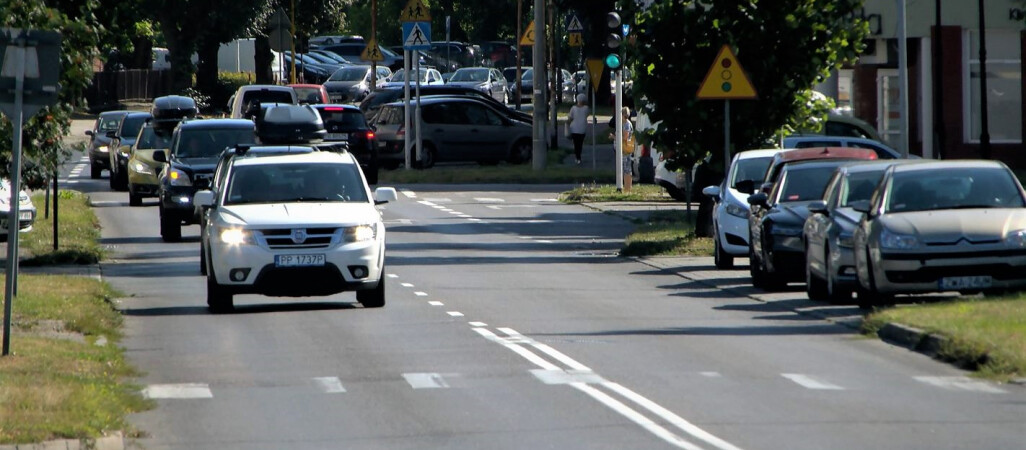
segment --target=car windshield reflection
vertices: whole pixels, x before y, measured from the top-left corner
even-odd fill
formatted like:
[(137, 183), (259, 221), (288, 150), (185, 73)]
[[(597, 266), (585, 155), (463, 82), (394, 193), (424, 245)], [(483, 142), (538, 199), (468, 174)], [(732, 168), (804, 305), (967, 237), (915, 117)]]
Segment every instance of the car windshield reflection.
[(945, 170), (927, 173), (917, 171), (896, 174), (891, 183), (886, 202), (886, 212), (909, 212), (949, 209), (988, 208), (1022, 208), (1026, 204), (1010, 175), (1005, 170), (977, 168), (969, 169)]
[(324, 165), (300, 163), (272, 165), (237, 166), (231, 176), (228, 186), (228, 195), (224, 204), (289, 203), (314, 202), (368, 202), (368, 196), (358, 172), (357, 166), (340, 164)]

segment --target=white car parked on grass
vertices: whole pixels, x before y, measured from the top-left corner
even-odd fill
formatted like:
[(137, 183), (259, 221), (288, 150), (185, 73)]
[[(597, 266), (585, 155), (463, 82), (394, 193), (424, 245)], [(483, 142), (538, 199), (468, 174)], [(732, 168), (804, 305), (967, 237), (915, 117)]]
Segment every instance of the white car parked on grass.
[[(10, 183), (7, 179), (0, 181), (0, 242), (5, 242), (8, 237), (8, 218), (10, 210), (10, 202), (11, 198), (10, 187)], [(31, 230), (36, 216), (36, 210), (28, 194), (22, 190), (19, 194), (19, 232), (26, 232)]]
[(384, 258), (385, 254), (385, 229), (375, 205), (398, 199), (395, 189), (388, 187), (377, 188), (372, 194), (355, 158), (350, 153), (317, 152), (257, 157), (236, 156), (227, 164), (225, 182), (215, 191), (199, 191), (194, 198), (196, 204), (208, 207), (201, 239), (207, 266), (207, 302), (214, 312), (233, 309), (233, 295), (247, 293), (289, 297), (330, 295), (345, 291), (356, 291), (357, 300), (365, 307), (382, 307), (385, 302)]
[(733, 257), (749, 255), (749, 243), (748, 218), (750, 207), (747, 201), (748, 195), (740, 192), (737, 188), (738, 182), (750, 180), (758, 187), (761, 183), (774, 155), (782, 151), (781, 149), (760, 149), (740, 152), (733, 157), (727, 176), (720, 186), (710, 186), (703, 188), (702, 193), (713, 198), (716, 202), (712, 215), (714, 234), (714, 257), (716, 267), (722, 269), (733, 268)]

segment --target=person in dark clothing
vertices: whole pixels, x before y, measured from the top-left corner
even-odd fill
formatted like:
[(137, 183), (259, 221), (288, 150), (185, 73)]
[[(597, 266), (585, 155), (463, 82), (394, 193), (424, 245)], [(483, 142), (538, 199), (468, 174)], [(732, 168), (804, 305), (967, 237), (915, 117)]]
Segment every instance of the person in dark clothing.
[(699, 204), (695, 227), (695, 233), (697, 237), (710, 237), (713, 235), (712, 214), (715, 202), (712, 198), (701, 193), (703, 188), (714, 185), (719, 185), (723, 179), (723, 170), (707, 156), (695, 166), (694, 173), (694, 179), (691, 187), (692, 197), (692, 201), (698, 201)]

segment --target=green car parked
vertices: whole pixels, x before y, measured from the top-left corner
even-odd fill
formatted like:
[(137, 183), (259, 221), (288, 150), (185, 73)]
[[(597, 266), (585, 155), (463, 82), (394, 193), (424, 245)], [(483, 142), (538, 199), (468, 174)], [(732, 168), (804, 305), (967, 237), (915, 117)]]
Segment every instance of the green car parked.
[(141, 129), (126, 166), (128, 177), (129, 202), (131, 206), (141, 206), (143, 197), (158, 197), (161, 171), (165, 165), (153, 159), (154, 151), (166, 150), (170, 147), (171, 137), (175, 128), (183, 119), (194, 117), (197, 112), (195, 101), (191, 98), (182, 96), (165, 96), (155, 99), (151, 113), (152, 116)]

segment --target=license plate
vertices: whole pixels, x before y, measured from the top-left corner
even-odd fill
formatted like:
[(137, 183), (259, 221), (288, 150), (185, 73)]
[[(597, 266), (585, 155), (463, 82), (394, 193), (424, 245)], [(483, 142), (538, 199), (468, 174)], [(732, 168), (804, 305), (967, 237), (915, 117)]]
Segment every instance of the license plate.
[(20, 212), (19, 215), (19, 219), (22, 220), (30, 220), (34, 217), (30, 211), (25, 211), (27, 212)]
[(325, 254), (297, 254), (295, 255), (275, 255), (275, 263), (276, 267), (298, 267), (321, 266), (325, 265)]
[(348, 141), (348, 137), (349, 137), (348, 133), (327, 133), (325, 139), (335, 141)]
[(958, 277), (946, 277), (939, 280), (939, 285), (940, 289), (945, 290), (982, 289), (991, 287), (992, 283), (992, 276), (960, 276)]

